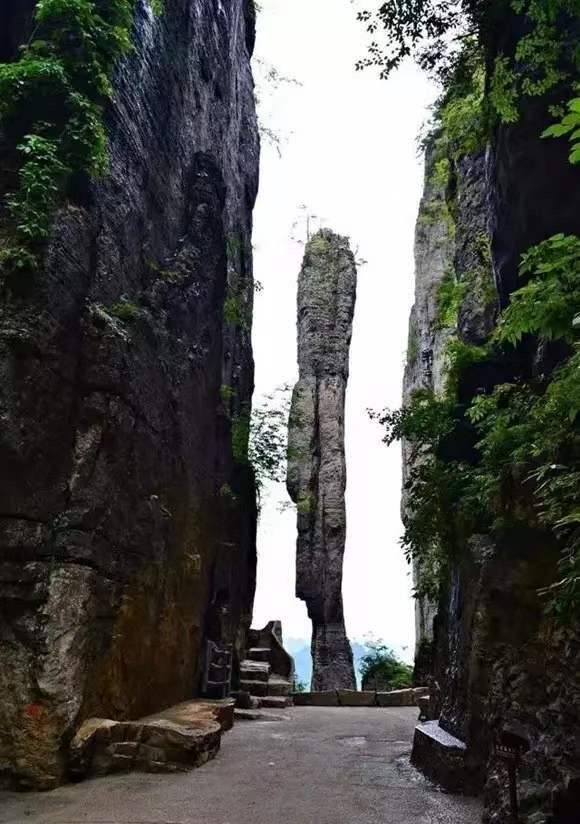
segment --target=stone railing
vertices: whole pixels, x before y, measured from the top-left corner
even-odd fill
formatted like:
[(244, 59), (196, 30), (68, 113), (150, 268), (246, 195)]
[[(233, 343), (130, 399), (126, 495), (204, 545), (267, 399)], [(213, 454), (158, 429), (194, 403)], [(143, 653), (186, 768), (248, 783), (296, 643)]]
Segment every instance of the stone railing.
[(426, 687), (418, 687), (387, 692), (371, 691), (334, 690), (318, 692), (296, 692), (292, 695), (295, 706), (336, 707), (419, 707), (420, 700), (428, 696), (430, 690)]

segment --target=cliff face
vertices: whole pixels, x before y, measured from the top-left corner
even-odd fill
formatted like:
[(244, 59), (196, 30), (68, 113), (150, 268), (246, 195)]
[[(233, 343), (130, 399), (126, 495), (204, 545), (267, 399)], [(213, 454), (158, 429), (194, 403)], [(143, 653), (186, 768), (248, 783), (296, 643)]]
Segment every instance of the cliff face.
[[(108, 122), (110, 172), (80, 201), (60, 209), (41, 271), (32, 278), (2, 286), (0, 317), (0, 777), (24, 786), (50, 787), (65, 775), (63, 748), (75, 727), (86, 717), (135, 718), (199, 693), (204, 644), (208, 637), (242, 648), (250, 622), (255, 579), (255, 496), (252, 472), (232, 460), (232, 421), (247, 420), (254, 383), (250, 333), (253, 291), (251, 238), (252, 210), (257, 190), (259, 150), (250, 64), (254, 14), (251, 0), (235, 0), (223, 6), (210, 1), (164, 0), (162, 15), (154, 16), (148, 0), (137, 0), (133, 36), (135, 50), (118, 68)], [(15, 20), (11, 3), (0, 12), (0, 31), (7, 32)]]
[[(485, 821), (500, 824), (509, 818), (506, 768), (493, 756), (492, 741), (503, 732), (516, 733), (529, 744), (519, 774), (522, 821), (571, 823), (580, 810), (578, 728), (580, 722), (579, 641), (577, 624), (561, 625), (548, 610), (539, 590), (558, 579), (558, 536), (537, 524), (498, 530), (481, 523), (481, 530), (471, 527), (443, 571), (438, 598), (419, 598), (417, 609), (418, 665), (431, 684), (435, 713), (442, 728), (466, 743), (464, 787), (475, 790), (485, 786)], [(408, 362), (405, 375), (404, 400), (408, 404), (415, 389), (425, 386), (441, 398), (446, 390), (445, 343), (450, 337), (476, 347), (488, 342), (498, 320), (498, 309), (508, 305), (513, 291), (523, 284), (518, 279), (519, 262), (524, 251), (559, 232), (580, 234), (579, 170), (569, 165), (567, 145), (538, 138), (550, 121), (545, 101), (524, 100), (518, 123), (498, 126), (486, 150), (452, 158), (449, 176), (438, 185), (435, 180), (432, 142), (427, 154), (425, 192), (417, 223), (416, 298), (410, 321)], [(539, 386), (562, 357), (562, 348), (528, 336), (518, 348), (487, 354), (462, 373), (457, 386), (458, 415), (479, 395), (490, 395), (498, 384), (537, 379)], [(453, 442), (454, 459), (477, 466), (476, 434), (472, 432)], [(441, 287), (448, 271), (457, 285), (455, 313), (444, 312)], [(505, 47), (505, 38), (514, 40), (517, 21), (510, 12), (495, 48)], [(403, 444), (404, 475), (407, 480), (413, 465), (410, 444)], [(406, 490), (403, 496), (403, 514), (410, 504)], [(421, 585), (421, 571), (416, 569), (416, 582)]]
[(298, 348), (299, 380), (294, 389), (289, 424), (288, 467), (288, 491), (298, 510), (297, 575), (297, 596), (305, 601), (313, 625), (312, 648), (313, 670), (312, 690), (356, 689), (352, 652), (345, 630), (342, 597), (342, 577), (346, 530), (345, 494), (346, 472), (344, 437), (344, 410), (349, 367), (349, 354), (356, 293), (356, 265), (347, 240), (323, 229), (311, 239), (307, 246), (298, 286)]

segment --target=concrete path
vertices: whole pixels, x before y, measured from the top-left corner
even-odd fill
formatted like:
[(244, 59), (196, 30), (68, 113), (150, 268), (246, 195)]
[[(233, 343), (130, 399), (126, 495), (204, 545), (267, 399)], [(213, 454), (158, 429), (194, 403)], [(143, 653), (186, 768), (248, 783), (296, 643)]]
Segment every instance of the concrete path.
[(64, 787), (47, 794), (0, 794), (0, 824), (412, 824), (479, 824), (481, 805), (475, 800), (443, 794), (409, 766), (410, 743), (417, 714), (416, 709), (340, 708), (295, 708), (287, 712), (288, 720), (273, 722), (241, 722), (223, 738), (221, 753), (215, 761), (189, 774), (116, 776)]

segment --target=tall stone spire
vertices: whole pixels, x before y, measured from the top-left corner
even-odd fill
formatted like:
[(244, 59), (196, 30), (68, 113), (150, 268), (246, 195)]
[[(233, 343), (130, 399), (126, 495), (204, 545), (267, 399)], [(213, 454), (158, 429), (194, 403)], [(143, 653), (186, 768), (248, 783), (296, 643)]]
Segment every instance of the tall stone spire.
[(289, 425), (288, 468), (287, 489), (298, 510), (297, 571), (296, 595), (306, 602), (312, 625), (313, 690), (356, 689), (352, 652), (345, 630), (342, 595), (342, 577), (346, 532), (345, 492), (346, 472), (344, 437), (345, 396), (349, 370), (349, 354), (356, 294), (357, 272), (354, 258), (347, 239), (325, 229), (313, 236), (308, 242), (298, 284), (298, 348), (299, 380), (294, 389)]

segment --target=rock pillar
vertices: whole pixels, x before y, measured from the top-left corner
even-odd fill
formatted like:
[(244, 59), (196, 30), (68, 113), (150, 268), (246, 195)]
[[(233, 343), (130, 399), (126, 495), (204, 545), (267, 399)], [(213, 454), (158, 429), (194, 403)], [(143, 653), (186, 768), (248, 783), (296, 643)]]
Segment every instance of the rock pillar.
[(294, 389), (289, 425), (288, 470), (288, 491), (298, 510), (297, 571), (296, 596), (305, 601), (312, 624), (313, 691), (356, 688), (352, 651), (345, 631), (342, 595), (342, 577), (346, 530), (345, 494), (346, 472), (344, 437), (345, 396), (349, 369), (349, 353), (356, 293), (357, 270), (347, 239), (323, 229), (308, 241), (298, 287), (298, 348), (299, 380)]

